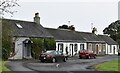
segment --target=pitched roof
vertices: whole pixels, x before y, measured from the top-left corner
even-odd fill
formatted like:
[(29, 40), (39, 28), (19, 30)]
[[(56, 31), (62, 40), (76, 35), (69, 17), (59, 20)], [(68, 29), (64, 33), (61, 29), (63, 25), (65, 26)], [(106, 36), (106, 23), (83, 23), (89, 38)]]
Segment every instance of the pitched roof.
[(98, 36), (92, 33), (88, 32), (78, 32), (79, 35), (83, 37), (86, 41), (87, 42), (105, 42), (105, 41), (99, 38), (98, 37)]
[(44, 28), (47, 29), (49, 33), (50, 33), (54, 36), (55, 40), (60, 41), (68, 41), (71, 42), (69, 41), (75, 42), (73, 41), (82, 42), (106, 42), (104, 41), (99, 38), (94, 34), (87, 32), (83, 32), (73, 31), (65, 29), (58, 29), (48, 28)]
[(11, 27), (14, 31), (12, 33), (13, 36), (20, 37), (37, 37), (35, 38), (42, 37), (49, 37), (47, 38), (52, 37), (54, 37), (48, 32), (47, 31), (47, 30), (43, 28), (40, 24), (36, 24), (35, 22), (24, 21), (18, 20), (4, 19), (1, 20), (4, 21), (8, 22)]
[(79, 41), (84, 42), (85, 41), (81, 36), (74, 31), (69, 30), (65, 29), (58, 29), (48, 28), (44, 28), (48, 30), (47, 31), (53, 35), (56, 41), (64, 41), (69, 42), (67, 41), (72, 42), (81, 42)]
[(104, 40), (107, 44), (112, 45), (116, 45), (119, 44), (110, 37), (106, 35), (98, 35), (98, 37)]

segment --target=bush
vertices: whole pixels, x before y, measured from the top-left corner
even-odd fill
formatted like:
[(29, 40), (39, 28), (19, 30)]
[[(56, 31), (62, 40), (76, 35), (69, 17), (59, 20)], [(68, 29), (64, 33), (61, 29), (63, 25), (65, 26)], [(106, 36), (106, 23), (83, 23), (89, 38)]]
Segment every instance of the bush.
[(39, 38), (31, 38), (32, 42), (33, 40), (32, 47), (32, 57), (36, 59), (39, 59), (39, 55), (40, 55), (42, 51), (47, 50), (55, 50), (55, 40), (51, 38), (45, 38), (47, 39)]

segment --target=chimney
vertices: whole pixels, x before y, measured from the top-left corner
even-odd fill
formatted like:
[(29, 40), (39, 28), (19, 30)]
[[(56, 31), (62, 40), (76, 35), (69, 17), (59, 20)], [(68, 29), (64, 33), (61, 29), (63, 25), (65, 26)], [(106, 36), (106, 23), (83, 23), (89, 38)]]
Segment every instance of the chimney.
[(34, 21), (36, 24), (40, 24), (40, 20), (39, 13), (35, 13)]

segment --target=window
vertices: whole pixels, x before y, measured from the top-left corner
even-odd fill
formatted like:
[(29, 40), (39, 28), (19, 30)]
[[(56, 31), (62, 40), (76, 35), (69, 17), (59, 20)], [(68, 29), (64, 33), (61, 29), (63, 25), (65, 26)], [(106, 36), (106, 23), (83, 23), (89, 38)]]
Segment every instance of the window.
[(66, 46), (66, 54), (68, 54), (68, 46)]
[(16, 26), (19, 28), (24, 28), (18, 23), (16, 23)]
[(58, 44), (58, 51), (62, 51), (63, 53), (63, 44)]
[(74, 51), (77, 52), (77, 44), (75, 44), (74, 47)]
[(112, 53), (112, 46), (110, 44), (110, 53)]
[(84, 50), (84, 44), (80, 44), (80, 50)]

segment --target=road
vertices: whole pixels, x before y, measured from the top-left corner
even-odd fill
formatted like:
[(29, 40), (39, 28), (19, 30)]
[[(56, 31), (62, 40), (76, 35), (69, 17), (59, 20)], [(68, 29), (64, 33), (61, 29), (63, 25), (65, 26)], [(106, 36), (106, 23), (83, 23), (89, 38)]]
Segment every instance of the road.
[[(82, 73), (86, 73), (88, 71), (89, 73), (96, 70), (93, 70), (95, 69), (90, 67), (90, 66), (101, 63), (107, 61), (115, 60), (116, 59), (117, 61), (118, 57), (119, 56), (100, 56), (102, 57), (98, 57), (95, 59), (78, 59), (77, 57), (73, 58), (70, 58), (66, 61), (68, 62), (64, 62), (50, 63), (42, 63), (39, 61), (34, 60), (28, 61), (12, 61), (7, 64), (8, 68), (9, 68), (13, 71), (15, 72), (13, 73), (25, 73), (23, 72), (28, 73), (26, 72), (31, 73), (80, 73), (78, 72)], [(57, 68), (56, 65), (59, 64), (59, 65)], [(110, 73), (109, 71), (108, 73)], [(50, 72), (51, 71), (53, 72)], [(80, 72), (81, 71), (83, 72)]]
[[(118, 59), (118, 56), (103, 56), (105, 57), (102, 56), (100, 57), (95, 58), (97, 59), (85, 59), (71, 58), (66, 61), (68, 62), (64, 62), (52, 63), (39, 63), (41, 62), (27, 63), (26, 66), (27, 68), (38, 71), (95, 71), (95, 69), (90, 67), (90, 66), (101, 63), (106, 61), (110, 61), (116, 59)], [(59, 64), (59, 67), (56, 67), (57, 64)]]

